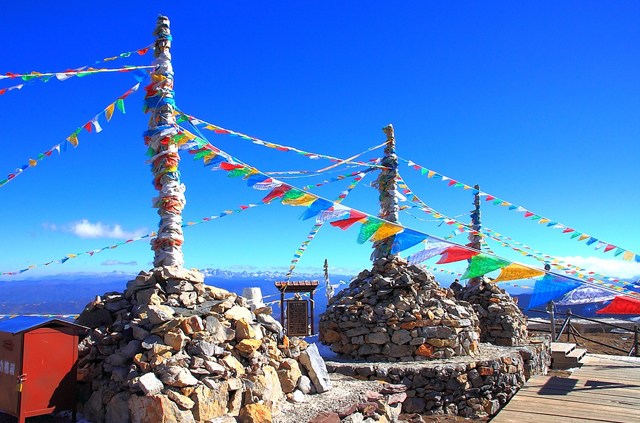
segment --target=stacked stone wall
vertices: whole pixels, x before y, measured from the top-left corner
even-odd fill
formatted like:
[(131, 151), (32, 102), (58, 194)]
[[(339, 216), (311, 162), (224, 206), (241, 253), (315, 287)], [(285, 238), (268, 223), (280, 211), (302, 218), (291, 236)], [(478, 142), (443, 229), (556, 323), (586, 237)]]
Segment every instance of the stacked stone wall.
[(455, 291), (456, 299), (470, 303), (479, 319), (480, 335), (480, 340), (491, 344), (505, 346), (516, 346), (528, 344), (527, 319), (518, 307), (517, 302), (507, 292), (485, 278), (478, 278), (479, 282), (474, 285), (470, 285)]
[(537, 374), (538, 369), (546, 371), (549, 363), (548, 343), (541, 342), (537, 344), (518, 348), (504, 348), (482, 344), (483, 357), (479, 359), (467, 358), (448, 360), (407, 363), (361, 363), (336, 360), (327, 362), (328, 371), (363, 379), (384, 381), (392, 384), (395, 393), (403, 393), (402, 405), (403, 421), (411, 421), (411, 416), (445, 414), (474, 418), (492, 416), (513, 396), (531, 374)]
[(440, 359), (458, 356), (474, 356), (478, 354), (479, 329), (476, 314), (468, 303), (456, 300), (453, 291), (441, 287), (432, 275), (419, 267), (407, 264), (403, 259), (395, 257), (391, 259), (382, 258), (376, 261), (371, 271), (365, 270), (345, 289), (331, 299), (325, 313), (320, 316), (320, 341), (328, 345), (336, 353), (354, 358), (375, 361), (408, 361), (424, 359)]

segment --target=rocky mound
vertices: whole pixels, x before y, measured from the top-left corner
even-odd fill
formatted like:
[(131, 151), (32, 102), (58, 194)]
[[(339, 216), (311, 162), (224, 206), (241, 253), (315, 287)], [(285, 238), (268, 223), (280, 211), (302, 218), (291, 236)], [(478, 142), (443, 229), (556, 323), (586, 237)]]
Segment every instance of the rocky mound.
[(172, 267), (161, 267), (149, 272), (141, 272), (136, 279), (129, 282), (125, 293), (108, 293), (89, 304), (78, 319), (78, 323), (93, 328), (80, 344), (78, 378), (84, 385), (84, 415), (93, 422), (178, 422), (235, 421), (252, 421), (268, 422), (279, 412), (285, 397), (291, 401), (303, 401), (305, 394), (328, 391), (330, 383), (326, 368), (315, 347), (295, 338), (289, 339), (283, 336), (281, 326), (271, 315), (270, 307), (259, 308), (252, 312), (244, 298), (218, 288), (204, 285), (204, 276), (198, 272)]
[(495, 345), (508, 346), (519, 346), (528, 344), (527, 319), (518, 307), (516, 302), (507, 292), (485, 278), (481, 278), (478, 284), (465, 286), (456, 292), (456, 298), (470, 303), (479, 318), (481, 342), (487, 342)]
[(463, 355), (474, 356), (478, 354), (479, 329), (476, 314), (468, 303), (456, 300), (453, 291), (441, 287), (430, 273), (397, 257), (380, 259), (375, 262), (371, 271), (364, 269), (350, 285), (331, 299), (325, 313), (320, 316), (320, 341), (330, 346), (333, 351), (344, 356), (372, 361), (410, 361), (416, 359), (437, 359)]

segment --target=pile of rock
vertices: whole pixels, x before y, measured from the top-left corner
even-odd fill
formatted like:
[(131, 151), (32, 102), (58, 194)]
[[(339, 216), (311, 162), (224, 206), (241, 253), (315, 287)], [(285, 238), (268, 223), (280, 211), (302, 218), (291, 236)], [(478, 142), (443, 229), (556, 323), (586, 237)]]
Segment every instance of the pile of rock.
[(333, 351), (344, 356), (372, 361), (411, 361), (417, 359), (438, 359), (456, 356), (474, 356), (478, 354), (479, 329), (476, 314), (468, 303), (456, 300), (453, 291), (441, 287), (430, 273), (414, 265), (410, 265), (400, 257), (380, 258), (375, 262), (371, 271), (365, 270), (345, 289), (331, 299), (325, 313), (320, 316), (320, 341), (330, 346)]
[(481, 358), (461, 357), (446, 361), (442, 360), (400, 363), (378, 363), (337, 361), (327, 361), (329, 371), (363, 379), (385, 381), (394, 384), (398, 392), (405, 393), (402, 401), (402, 412), (407, 415), (413, 414), (426, 415), (448, 414), (474, 418), (492, 416), (510, 399), (526, 380), (525, 371), (526, 364), (521, 352), (517, 349), (483, 344), (483, 353)]
[(184, 422), (231, 421), (270, 422), (272, 414), (278, 414), (285, 397), (292, 401), (302, 401), (305, 394), (327, 391), (331, 387), (326, 368), (315, 346), (294, 338), (290, 340), (283, 336), (281, 325), (270, 315), (271, 309), (265, 306), (251, 311), (244, 298), (225, 290), (205, 285), (203, 275), (198, 272), (172, 267), (161, 267), (149, 272), (142, 272), (128, 284), (125, 293), (108, 293), (89, 304), (78, 319), (78, 323), (93, 328), (79, 345), (79, 381), (84, 383), (84, 415), (93, 422)]
[(527, 320), (517, 305), (517, 303), (507, 292), (485, 278), (478, 278), (478, 283), (470, 284), (456, 292), (456, 298), (470, 303), (478, 316), (480, 327), (480, 342), (487, 342), (495, 345), (510, 346), (520, 346), (528, 343)]
[(407, 397), (406, 390), (406, 386), (397, 384), (396, 385), (385, 383), (380, 390), (374, 391), (367, 391), (362, 402), (356, 403), (338, 412), (325, 412), (318, 415), (309, 421), (309, 423), (385, 423), (403, 421), (409, 421), (403, 417), (401, 421), (402, 403)]

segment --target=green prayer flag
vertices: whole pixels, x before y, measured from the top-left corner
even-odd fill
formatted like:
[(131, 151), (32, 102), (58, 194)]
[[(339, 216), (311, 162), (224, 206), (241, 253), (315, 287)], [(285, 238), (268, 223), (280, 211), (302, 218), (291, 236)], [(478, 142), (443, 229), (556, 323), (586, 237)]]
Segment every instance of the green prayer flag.
[(368, 220), (362, 224), (357, 240), (358, 243), (361, 244), (365, 243), (384, 223), (383, 221), (377, 219), (375, 220)]
[(286, 192), (282, 198), (282, 201), (288, 200), (292, 200), (303, 196), (305, 193), (302, 191), (294, 188)]
[(575, 231), (571, 236), (570, 238), (573, 239), (583, 234), (580, 232)]
[(124, 100), (121, 98), (120, 98), (116, 101), (116, 105), (119, 111), (120, 110), (124, 115), (125, 113)]
[(461, 278), (462, 279), (468, 279), (484, 275), (491, 272), (505, 267), (512, 263), (508, 261), (494, 257), (481, 254), (472, 257), (469, 266)]

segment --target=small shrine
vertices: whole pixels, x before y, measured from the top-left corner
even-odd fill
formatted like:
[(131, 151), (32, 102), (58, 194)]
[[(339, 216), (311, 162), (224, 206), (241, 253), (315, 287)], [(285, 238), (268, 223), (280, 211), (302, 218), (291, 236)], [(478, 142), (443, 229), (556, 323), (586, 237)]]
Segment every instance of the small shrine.
[[(314, 293), (320, 283), (317, 281), (277, 281), (274, 286), (281, 292), (280, 306), (281, 314), (280, 321), (288, 336), (308, 336), (315, 333), (314, 320)], [(285, 299), (285, 294), (293, 294), (293, 298)], [(301, 294), (309, 294), (309, 300), (303, 298)]]

